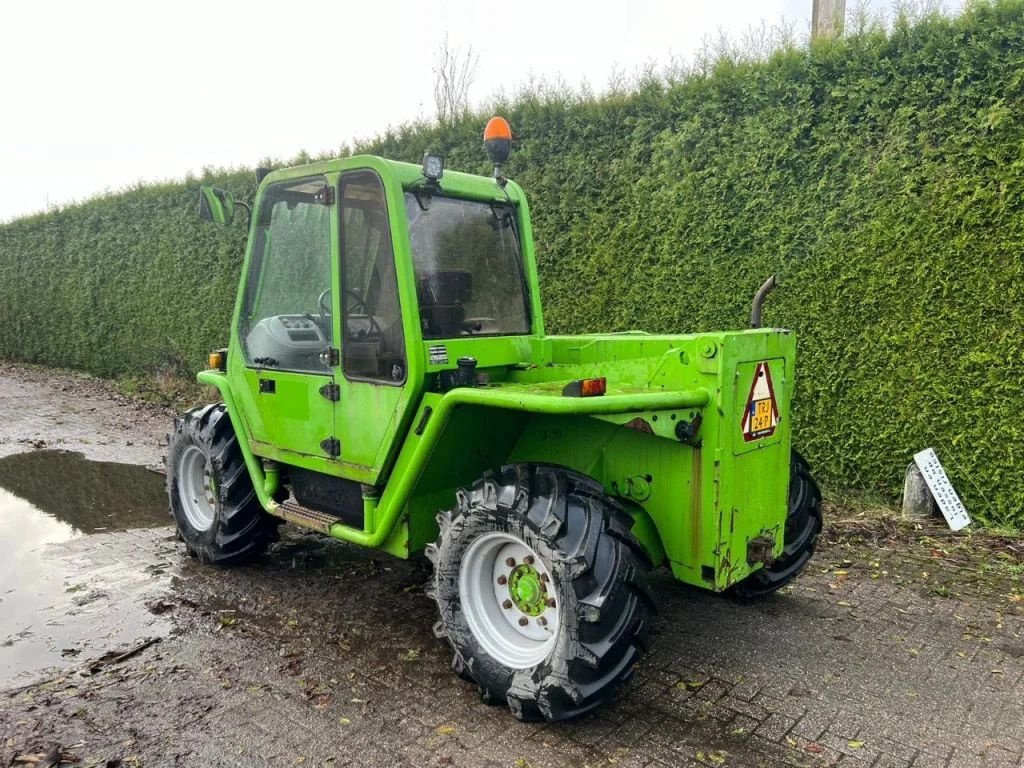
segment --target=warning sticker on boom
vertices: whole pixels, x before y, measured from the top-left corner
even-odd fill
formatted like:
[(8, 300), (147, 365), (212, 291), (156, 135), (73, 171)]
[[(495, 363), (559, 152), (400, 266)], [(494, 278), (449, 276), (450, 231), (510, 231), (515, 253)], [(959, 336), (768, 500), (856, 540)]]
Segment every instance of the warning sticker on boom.
[(779, 419), (779, 413), (768, 362), (762, 362), (757, 364), (741, 425), (744, 441), (749, 442), (774, 435)]

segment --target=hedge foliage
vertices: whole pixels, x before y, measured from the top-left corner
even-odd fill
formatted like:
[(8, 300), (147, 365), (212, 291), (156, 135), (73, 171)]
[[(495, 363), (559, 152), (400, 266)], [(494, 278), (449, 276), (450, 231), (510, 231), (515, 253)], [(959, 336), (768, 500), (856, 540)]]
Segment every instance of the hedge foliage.
[[(896, 494), (912, 452), (933, 444), (974, 516), (988, 523), (1024, 527), (1024, 281), (1024, 2), (999, 0), (969, 6), (959, 17), (928, 17), (805, 47), (788, 47), (758, 62), (729, 56), (683, 78), (646, 78), (634, 90), (597, 97), (546, 90), (499, 104), (518, 135), (509, 171), (531, 195), (546, 314), (551, 332), (638, 328), (667, 332), (743, 326), (755, 288), (774, 271), (782, 282), (766, 306), (766, 322), (796, 329), (799, 335), (797, 430), (799, 446), (832, 486)], [(196, 179), (185, 183), (142, 188), (0, 227), (0, 357), (78, 367), (106, 376), (180, 360), (196, 367), (207, 350), (225, 340), (243, 246), (241, 228), (225, 230), (201, 223), (196, 216)], [(450, 167), (486, 173), (477, 114), (445, 127), (413, 126), (388, 133), (355, 149), (416, 161), (425, 149), (444, 150)], [(251, 176), (238, 171), (215, 180), (243, 197), (252, 194)]]

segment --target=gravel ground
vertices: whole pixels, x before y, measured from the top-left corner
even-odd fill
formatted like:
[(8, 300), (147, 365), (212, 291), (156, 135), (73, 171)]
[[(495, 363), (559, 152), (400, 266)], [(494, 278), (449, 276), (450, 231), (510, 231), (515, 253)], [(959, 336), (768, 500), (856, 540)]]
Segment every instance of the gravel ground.
[[(849, 766), (853, 767), (1024, 766), (1024, 592), (1019, 541), (950, 535), (937, 526), (914, 527), (862, 520), (833, 523), (810, 569), (789, 591), (758, 603), (742, 604), (683, 587), (661, 572), (653, 580), (661, 611), (650, 652), (614, 703), (580, 722), (555, 725), (518, 723), (504, 709), (482, 704), (473, 688), (450, 673), (448, 651), (431, 633), (435, 608), (422, 592), (428, 574), (421, 562), (404, 562), (293, 530), (260, 563), (233, 570), (214, 570), (187, 559), (167, 524), (157, 476), (96, 461), (155, 465), (170, 413), (128, 400), (94, 379), (9, 366), (0, 370), (0, 474), (0, 521), (14, 511), (65, 527), (2, 555), (9, 561), (31, 554), (0, 591), (0, 765), (50, 765), (60, 751), (69, 764), (92, 766), (509, 766)], [(109, 480), (79, 490), (94, 470)], [(72, 459), (51, 449), (79, 451)]]

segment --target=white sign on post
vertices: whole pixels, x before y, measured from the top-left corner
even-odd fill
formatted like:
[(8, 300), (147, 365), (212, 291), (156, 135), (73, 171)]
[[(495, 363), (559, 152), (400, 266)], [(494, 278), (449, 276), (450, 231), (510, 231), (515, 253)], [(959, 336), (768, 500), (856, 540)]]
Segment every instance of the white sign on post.
[(952, 485), (937, 456), (932, 448), (928, 448), (914, 455), (914, 459), (927, 485), (952, 531), (959, 531), (972, 523), (966, 509)]

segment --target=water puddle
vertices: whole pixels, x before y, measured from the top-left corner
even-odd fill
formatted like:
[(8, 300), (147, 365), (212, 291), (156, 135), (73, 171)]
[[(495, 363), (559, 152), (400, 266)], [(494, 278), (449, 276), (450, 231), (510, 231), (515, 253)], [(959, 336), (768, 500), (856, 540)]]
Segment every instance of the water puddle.
[[(63, 523), (71, 533), (57, 540), (64, 540), (74, 535), (170, 524), (163, 477), (141, 466), (88, 460), (79, 453), (43, 450), (0, 458), (0, 488), (30, 503), (37, 511), (33, 514)], [(8, 510), (9, 502), (0, 501), (0, 525), (16, 514)], [(0, 544), (0, 559), (4, 556), (9, 543), (5, 541)]]
[(170, 524), (162, 477), (139, 466), (86, 460), (81, 454), (57, 451), (39, 451), (0, 458), (0, 688), (53, 665), (70, 663), (145, 634), (163, 634), (156, 625), (164, 623), (148, 612), (141, 603), (158, 592), (159, 579), (154, 578), (153, 564), (138, 557), (140, 546), (131, 547), (131, 537), (104, 536), (102, 546), (80, 548), (75, 540), (91, 535)]

